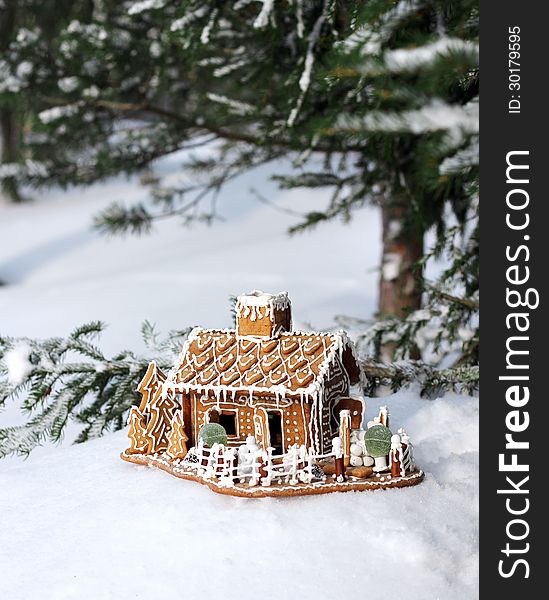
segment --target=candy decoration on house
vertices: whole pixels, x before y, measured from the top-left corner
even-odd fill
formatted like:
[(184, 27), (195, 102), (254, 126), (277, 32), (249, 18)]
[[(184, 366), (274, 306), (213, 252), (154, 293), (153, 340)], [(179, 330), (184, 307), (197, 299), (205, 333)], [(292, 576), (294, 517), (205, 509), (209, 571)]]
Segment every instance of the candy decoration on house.
[(411, 444), (409, 436), (403, 428), (399, 428), (398, 432), (401, 438), (402, 449), (403, 455), (402, 459), (403, 461), (403, 467), (405, 471), (411, 471), (415, 469), (415, 464), (413, 450), (413, 445)]
[(349, 410), (342, 410), (340, 413), (340, 434), (343, 456), (344, 466), (347, 467), (350, 465), (351, 454), (350, 450), (351, 442), (350, 438), (351, 436), (351, 415)]
[(415, 470), (415, 464), (413, 456), (413, 446), (411, 445), (409, 437), (403, 428), (399, 428), (398, 434), (393, 435), (391, 439), (391, 449), (390, 456), (391, 472), (393, 476), (403, 476), (408, 472)]
[(374, 426), (376, 425), (380, 425), (381, 423), (380, 418), (379, 416), (375, 416), (372, 420), (368, 421), (367, 425), (367, 429), (369, 429)]
[(213, 448), (217, 444), (226, 445), (228, 440), (227, 434), (225, 428), (221, 425), (217, 423), (209, 423), (202, 426), (198, 434), (198, 438), (204, 442), (208, 447)]
[(275, 294), (253, 291), (236, 299), (236, 329), (194, 329), (188, 337), (177, 361), (166, 376), (152, 361), (137, 390), (143, 395), (139, 406), (131, 409), (129, 421), (130, 446), (120, 457), (130, 462), (158, 467), (178, 477), (203, 483), (216, 492), (245, 497), (302, 495), (354, 490), (366, 490), (413, 485), (422, 481), (424, 472), (410, 467), (397, 477), (386, 471), (392, 436), (387, 427), (389, 413), (386, 407), (364, 428), (365, 402), (362, 392), (366, 384), (352, 343), (343, 331), (325, 333), (293, 330), (290, 300), (286, 292)]
[(335, 467), (334, 477), (337, 482), (341, 482), (345, 481), (345, 473), (344, 454), (342, 440), (340, 437), (337, 437), (332, 440), (332, 453), (334, 457)]
[(403, 454), (402, 447), (401, 438), (399, 434), (394, 434), (391, 438), (390, 463), (392, 476), (396, 477), (402, 474), (403, 468)]
[(368, 429), (365, 435), (365, 444), (369, 455), (374, 458), (375, 462), (374, 471), (383, 471), (388, 467), (387, 462), (387, 458), (391, 449), (391, 441), (392, 433), (386, 426), (379, 424), (380, 425), (375, 425)]
[(365, 437), (366, 431), (360, 428), (351, 430), (351, 445), (350, 449), (351, 455), (351, 466), (372, 466), (374, 462), (373, 458), (368, 455), (365, 443)]
[(385, 427), (389, 428), (389, 416), (388, 407), (386, 406), (381, 406), (379, 410), (379, 412), (378, 419), (380, 424), (385, 426)]

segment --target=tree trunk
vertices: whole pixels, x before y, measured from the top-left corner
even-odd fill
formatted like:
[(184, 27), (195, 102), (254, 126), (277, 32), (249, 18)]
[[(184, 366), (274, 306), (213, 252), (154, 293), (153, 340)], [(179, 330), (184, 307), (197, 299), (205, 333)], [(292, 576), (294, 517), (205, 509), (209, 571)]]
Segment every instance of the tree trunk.
[[(422, 277), (420, 272), (413, 268), (423, 256), (424, 251), (423, 240), (423, 231), (420, 227), (408, 222), (409, 209), (409, 202), (405, 199), (400, 201), (394, 199), (381, 205), (382, 221), (382, 241), (383, 245), (380, 275), (378, 313), (381, 318), (388, 317), (402, 317), (421, 307), (422, 287), (421, 283)], [(395, 344), (389, 343), (382, 347), (381, 356), (382, 360), (390, 361), (394, 358)], [(410, 358), (419, 360), (420, 354), (416, 347), (411, 353)]]
[[(17, 111), (10, 106), (0, 105), (0, 164), (18, 162), (20, 158), (20, 120)], [(17, 27), (18, 4), (17, 0), (8, 0), (3, 2), (0, 11), (0, 53), (5, 52), (13, 38)], [(19, 202), (23, 199), (19, 194), (17, 184), (14, 178), (10, 177), (0, 180), (0, 200), (3, 195), (8, 201)]]
[[(19, 161), (20, 157), (20, 129), (19, 116), (16, 110), (6, 107), (0, 108), (0, 164), (11, 163), (15, 163)], [(15, 202), (21, 202), (23, 199), (19, 192), (16, 180), (12, 177), (7, 177), (1, 181), (1, 186), (3, 194), (8, 200)]]

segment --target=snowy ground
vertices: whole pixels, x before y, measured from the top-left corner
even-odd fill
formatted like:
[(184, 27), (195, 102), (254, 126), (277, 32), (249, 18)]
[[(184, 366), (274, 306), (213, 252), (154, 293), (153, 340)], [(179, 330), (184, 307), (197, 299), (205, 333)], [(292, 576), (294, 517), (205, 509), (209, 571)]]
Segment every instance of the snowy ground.
[(406, 423), (416, 442), (418, 461), (428, 473), (425, 482), (414, 488), (287, 499), (249, 500), (220, 496), (193, 482), (182, 481), (160, 471), (125, 463), (116, 456), (127, 445), (123, 431), (77, 447), (58, 449), (20, 466), (1, 468), (0, 512), (3, 523), (0, 548), (0, 597), (12, 600), (42, 599), (65, 600), (80, 598), (98, 600), (206, 598), (249, 599), (350, 599), (354, 598), (467, 600), (476, 598), (477, 556), (477, 530), (478, 406), (476, 400), (454, 396), (428, 403), (409, 392), (388, 399), (395, 420)]
[[(127, 446), (124, 431), (78, 447), (67, 445), (43, 448), (26, 461), (0, 460), (0, 599), (12, 600), (194, 599), (220, 597), (235, 599), (354, 598), (467, 600), (477, 598), (478, 400), (453, 395), (427, 402), (410, 389), (387, 399), (395, 424), (405, 424), (416, 446), (418, 461), (428, 474), (424, 483), (417, 488), (290, 499), (253, 501), (219, 496), (194, 483), (177, 480), (162, 472), (124, 463), (117, 454)], [(350, 225), (331, 223), (305, 235), (288, 239), (284, 229), (296, 219), (250, 200), (247, 189), (253, 185), (278, 205), (300, 210), (324, 203), (327, 196), (318, 192), (279, 192), (266, 181), (267, 170), (260, 170), (245, 180), (234, 181), (219, 200), (226, 221), (211, 228), (182, 229), (178, 223), (163, 223), (152, 237), (105, 240), (89, 230), (91, 215), (112, 200), (125, 200), (146, 193), (133, 182), (118, 179), (90, 189), (44, 194), (34, 206), (0, 207), (0, 279), (10, 283), (0, 288), (0, 333), (33, 336), (63, 335), (83, 321), (100, 318), (111, 324), (102, 346), (113, 352), (125, 347), (142, 350), (138, 326), (147, 317), (163, 330), (194, 324), (225, 327), (230, 322), (228, 295), (255, 288), (290, 291), (297, 326), (329, 326), (337, 312), (367, 318), (374, 310), (379, 244), (378, 214), (370, 210), (361, 211)], [(20, 421), (15, 405), (0, 414), (0, 427)], [(176, 168), (177, 156), (161, 166), (168, 174)], [(375, 401), (370, 401), (368, 417), (378, 409)]]

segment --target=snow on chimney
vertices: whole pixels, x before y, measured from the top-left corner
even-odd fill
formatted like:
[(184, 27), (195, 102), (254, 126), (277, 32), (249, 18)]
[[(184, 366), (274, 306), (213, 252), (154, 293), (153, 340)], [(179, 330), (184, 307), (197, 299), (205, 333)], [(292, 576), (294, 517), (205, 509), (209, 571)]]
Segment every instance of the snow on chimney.
[(275, 336), (282, 331), (291, 331), (291, 304), (287, 292), (280, 292), (276, 294), (266, 293), (258, 290), (254, 290), (249, 293), (238, 296), (235, 308), (237, 320), (236, 334), (240, 336), (257, 336), (270, 338)]

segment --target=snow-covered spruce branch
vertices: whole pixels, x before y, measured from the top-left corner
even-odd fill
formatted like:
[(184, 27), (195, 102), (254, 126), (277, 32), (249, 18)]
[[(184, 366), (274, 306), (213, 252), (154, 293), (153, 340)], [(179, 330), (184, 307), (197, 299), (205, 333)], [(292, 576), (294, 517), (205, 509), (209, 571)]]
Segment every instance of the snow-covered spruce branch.
[(479, 381), (479, 368), (477, 364), (473, 366), (438, 369), (419, 361), (402, 361), (388, 364), (365, 359), (362, 363), (363, 370), (369, 381), (369, 386), (376, 387), (383, 384), (389, 386), (394, 390), (411, 383), (419, 383), (423, 396), (431, 396), (449, 391), (455, 391), (471, 393), (478, 389)]
[[(44, 340), (21, 338), (0, 337), (0, 409), (9, 401), (19, 401), (22, 410), (29, 415), (25, 425), (0, 428), (0, 457), (10, 454), (27, 454), (36, 446), (45, 441), (60, 441), (69, 421), (73, 421), (81, 427), (76, 441), (82, 441), (102, 435), (105, 431), (119, 429), (125, 426), (127, 411), (138, 399), (135, 387), (146, 371), (148, 360), (125, 350), (109, 358), (93, 343), (105, 328), (101, 322), (92, 322), (77, 329), (66, 338), (52, 338)], [(161, 357), (161, 368), (168, 368), (172, 362), (189, 330), (171, 332), (167, 340), (160, 340), (150, 324), (144, 323), (142, 330), (143, 338), (155, 356)]]
[[(419, 349), (423, 357), (429, 359), (430, 364), (437, 365), (450, 362), (453, 369), (478, 366), (479, 343), (478, 310), (478, 296), (474, 295), (470, 298), (458, 297), (444, 292), (433, 285), (426, 290), (424, 307), (403, 317), (394, 317), (371, 321), (364, 321), (341, 316), (337, 318), (338, 323), (353, 332), (359, 353), (363, 356), (372, 356), (377, 360), (382, 356), (381, 349), (389, 344), (393, 347), (395, 360), (407, 360), (414, 349)], [(456, 375), (463, 373), (457, 369)]]

